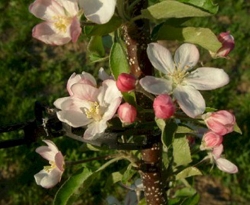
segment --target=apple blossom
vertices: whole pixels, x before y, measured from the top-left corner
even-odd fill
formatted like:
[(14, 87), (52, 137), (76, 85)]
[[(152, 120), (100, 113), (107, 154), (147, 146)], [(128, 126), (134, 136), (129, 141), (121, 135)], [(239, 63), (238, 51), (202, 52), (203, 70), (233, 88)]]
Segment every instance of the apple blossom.
[(38, 18), (39, 18), (45, 21), (37, 25), (33, 28), (32, 35), (35, 38), (47, 44), (56, 45), (62, 45), (67, 43), (71, 41), (76, 42), (82, 30), (80, 26), (80, 22), (79, 20), (81, 16), (81, 12), (78, 7), (78, 3), (76, 1), (64, 0), (35, 0), (29, 7), (29, 11)]
[(102, 85), (98, 88), (88, 84), (76, 83), (71, 86), (72, 96), (57, 99), (53, 104), (62, 111), (57, 111), (57, 115), (60, 121), (64, 122), (73, 127), (79, 127), (88, 126), (84, 133), (84, 138), (90, 140), (99, 135), (97, 134), (103, 133), (107, 127), (107, 121), (111, 119), (114, 115), (121, 102), (122, 96), (120, 92), (117, 88), (114, 80), (110, 79), (103, 81)]
[(73, 73), (70, 77), (67, 83), (67, 89), (70, 95), (73, 95), (73, 92), (71, 90), (72, 85), (76, 84), (77, 83), (88, 84), (92, 86), (96, 87), (97, 85), (95, 78), (90, 74), (86, 72), (83, 71), (81, 74), (77, 74)]
[(80, 9), (81, 7), (87, 19), (98, 24), (104, 24), (108, 22), (112, 17), (114, 13), (116, 4), (116, 0), (77, 0), (79, 1)]
[(136, 81), (137, 81), (135, 77), (133, 75), (125, 73), (121, 73), (118, 77), (116, 83), (116, 84), (118, 88), (121, 92), (127, 92), (131, 91), (135, 89)]
[(208, 132), (204, 134), (202, 139), (202, 143), (200, 147), (201, 150), (207, 149), (211, 149), (212, 148), (220, 145), (221, 143), (222, 145), (223, 140), (223, 136), (217, 134), (211, 131), (208, 131)]
[(175, 107), (173, 102), (170, 96), (166, 94), (161, 94), (155, 98), (153, 103), (153, 107), (155, 114), (156, 117), (162, 119), (167, 119), (174, 115), (175, 109)]
[(61, 177), (64, 171), (64, 158), (62, 154), (53, 142), (49, 140), (42, 140), (49, 146), (42, 146), (37, 148), (36, 151), (39, 154), (44, 158), (48, 160), (50, 164), (50, 166), (45, 166), (43, 170), (42, 170), (38, 173), (34, 175), (36, 183), (41, 186), (45, 188), (50, 188), (56, 185), (61, 179)]
[(231, 173), (231, 174), (239, 172), (238, 171), (238, 167), (234, 164), (228, 160), (222, 157), (221, 158), (221, 154), (223, 151), (223, 146), (222, 144), (214, 148), (213, 149), (212, 154), (213, 160), (214, 160), (217, 167), (219, 169), (224, 172)]
[(235, 123), (236, 123), (235, 116), (229, 112), (225, 110), (222, 110), (212, 113), (210, 112), (203, 115), (202, 116), (203, 119), (209, 129), (216, 133), (220, 135), (224, 135), (229, 133), (233, 131)]
[(215, 53), (210, 52), (212, 56), (212, 57), (216, 58), (217, 57), (225, 57), (233, 50), (235, 46), (235, 42), (233, 37), (230, 33), (229, 31), (227, 32), (223, 32), (218, 35), (218, 40), (222, 43), (222, 47)]
[(130, 124), (134, 122), (136, 118), (137, 114), (136, 108), (128, 103), (126, 102), (119, 106), (119, 107), (117, 112), (119, 117), (122, 122), (126, 124)]
[(151, 43), (148, 45), (147, 52), (148, 56), (153, 66), (157, 69), (164, 75), (163, 78), (159, 78), (151, 76), (146, 76), (140, 80), (141, 86), (148, 92), (152, 93), (156, 95), (163, 94), (172, 94), (177, 101), (181, 109), (189, 116), (193, 118), (200, 115), (204, 112), (205, 108), (205, 101), (202, 96), (198, 90), (210, 90), (215, 89), (221, 87), (225, 85), (229, 82), (229, 78), (227, 74), (222, 69), (209, 67), (201, 67), (196, 69), (192, 71), (192, 69), (197, 63), (199, 59), (199, 52), (195, 45), (187, 43), (180, 46), (175, 53), (174, 62), (168, 49), (157, 43)]

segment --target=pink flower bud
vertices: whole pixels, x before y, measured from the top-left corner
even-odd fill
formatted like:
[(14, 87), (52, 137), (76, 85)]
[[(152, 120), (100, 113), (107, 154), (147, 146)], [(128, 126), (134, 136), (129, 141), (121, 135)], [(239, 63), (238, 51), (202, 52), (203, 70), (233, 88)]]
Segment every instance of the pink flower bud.
[(235, 116), (229, 112), (225, 110), (221, 110), (213, 113), (208, 113), (202, 116), (208, 128), (214, 132), (220, 135), (224, 135), (233, 131), (234, 130), (234, 126), (236, 122), (235, 120)]
[(205, 133), (202, 139), (202, 143), (200, 149), (202, 150), (206, 149), (210, 149), (218, 146), (222, 144), (223, 138), (223, 136), (217, 134), (211, 131), (207, 131), (209, 132)]
[(222, 46), (217, 52), (214, 56), (217, 57), (226, 57), (234, 48), (235, 44), (234, 39), (232, 35), (231, 36), (229, 31), (227, 32), (223, 32), (219, 34), (218, 39), (222, 44)]
[(120, 119), (123, 123), (130, 124), (134, 122), (136, 118), (137, 114), (136, 108), (128, 103), (123, 103), (123, 104), (119, 106), (118, 111), (118, 115)]
[(117, 82), (116, 80), (116, 84), (118, 88), (121, 92), (128, 92), (135, 89), (136, 81), (137, 81), (135, 77), (133, 75), (125, 73), (121, 73), (118, 77)]
[(173, 102), (170, 96), (166, 94), (161, 94), (154, 99), (153, 106), (155, 114), (156, 117), (162, 119), (167, 119), (171, 117), (174, 113), (175, 111), (175, 107)]

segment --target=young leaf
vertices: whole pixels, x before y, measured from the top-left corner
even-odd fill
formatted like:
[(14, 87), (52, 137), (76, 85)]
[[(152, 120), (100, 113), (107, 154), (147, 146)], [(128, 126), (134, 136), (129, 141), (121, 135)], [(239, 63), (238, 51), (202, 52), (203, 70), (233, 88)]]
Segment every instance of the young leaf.
[(218, 11), (219, 7), (218, 5), (213, 3), (212, 0), (179, 0), (180, 2), (189, 4), (193, 5), (197, 7), (199, 7), (213, 14), (216, 14)]
[(174, 161), (176, 165), (176, 166), (185, 165), (189, 164), (192, 160), (191, 157), (190, 148), (187, 140), (185, 135), (183, 134), (176, 134), (173, 143), (173, 153)]
[(108, 23), (99, 25), (91, 26), (85, 26), (84, 30), (86, 35), (91, 36), (96, 35), (101, 36), (106, 35), (114, 31), (121, 25), (122, 21), (120, 18), (114, 16)]
[(141, 12), (143, 17), (152, 20), (157, 20), (171, 18), (176, 18), (195, 17), (199, 17), (210, 16), (210, 13), (203, 11), (200, 9), (190, 5), (184, 4), (180, 2), (176, 1), (163, 1), (161, 2), (151, 6), (146, 9), (142, 10), (142, 12)]
[(180, 172), (176, 175), (176, 180), (182, 179), (186, 179), (185, 178), (197, 175), (202, 175), (202, 174), (199, 169), (198, 169), (195, 167), (189, 167), (185, 169)]
[(184, 42), (187, 42), (199, 45), (208, 50), (214, 52), (216, 52), (220, 49), (222, 45), (217, 38), (217, 37), (211, 30), (207, 28), (193, 27), (175, 27), (168, 25), (164, 24), (158, 31), (158, 34), (155, 35), (157, 40), (176, 40)]
[(116, 79), (120, 73), (130, 73), (129, 66), (127, 59), (126, 54), (122, 46), (119, 42), (115, 42), (112, 47), (111, 49), (109, 62), (110, 64), (111, 71)]
[(60, 188), (56, 194), (54, 201), (54, 205), (59, 205), (57, 204), (64, 205), (69, 205), (72, 200), (71, 201), (71, 197), (74, 197), (74, 194), (78, 191), (81, 186), (85, 186), (86, 189), (90, 184), (90, 183), (85, 184), (86, 180), (94, 173), (92, 171), (84, 167), (79, 170), (68, 179)]

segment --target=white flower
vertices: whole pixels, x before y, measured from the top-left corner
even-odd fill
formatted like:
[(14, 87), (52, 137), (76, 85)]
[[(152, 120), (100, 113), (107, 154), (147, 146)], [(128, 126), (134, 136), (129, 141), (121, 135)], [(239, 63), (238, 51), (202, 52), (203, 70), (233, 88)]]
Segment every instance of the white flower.
[(210, 90), (215, 89), (221, 87), (225, 85), (229, 82), (229, 78), (227, 74), (222, 69), (209, 67), (202, 67), (192, 70), (192, 69), (197, 63), (199, 59), (199, 52), (195, 45), (187, 43), (183, 44), (177, 49), (173, 61), (171, 54), (169, 50), (157, 43), (150, 43), (147, 48), (147, 52), (149, 59), (154, 67), (160, 71), (164, 76), (164, 78), (158, 78), (151, 76), (147, 76), (141, 79), (140, 82), (141, 86), (147, 91), (156, 95), (163, 94), (172, 94), (177, 101), (181, 109), (189, 116), (193, 118), (203, 113), (205, 109), (205, 102), (202, 96), (198, 90)]
[(50, 166), (45, 166), (44, 169), (35, 175), (34, 175), (36, 183), (41, 186), (45, 188), (50, 188), (56, 185), (61, 179), (61, 177), (64, 171), (64, 158), (62, 154), (53, 142), (49, 140), (42, 140), (49, 146), (42, 146), (37, 148), (36, 151), (39, 154), (44, 158), (48, 160), (50, 164)]
[(228, 160), (222, 157), (221, 156), (221, 155), (223, 151), (223, 146), (222, 144), (214, 148), (213, 149), (212, 153), (211, 153), (213, 160), (215, 163), (218, 169), (219, 169), (224, 172), (228, 173), (233, 174), (238, 172), (238, 167), (234, 164)]
[(82, 8), (84, 12), (84, 14), (89, 20), (98, 24), (102, 24), (106, 23), (110, 20), (114, 13), (116, 4), (116, 0), (79, 0), (80, 9), (81, 8)]
[(121, 102), (122, 96), (120, 92), (117, 88), (115, 80), (108, 79), (103, 82), (101, 87), (97, 88), (89, 84), (80, 83), (76, 83), (71, 86), (71, 90), (73, 95), (69, 97), (60, 98), (55, 101), (54, 105), (58, 108), (62, 110), (57, 113), (59, 120), (68, 124), (73, 127), (77, 127), (88, 126), (84, 134), (84, 138), (90, 140), (99, 135), (97, 134), (103, 133), (107, 127), (107, 121), (111, 119), (114, 115)]

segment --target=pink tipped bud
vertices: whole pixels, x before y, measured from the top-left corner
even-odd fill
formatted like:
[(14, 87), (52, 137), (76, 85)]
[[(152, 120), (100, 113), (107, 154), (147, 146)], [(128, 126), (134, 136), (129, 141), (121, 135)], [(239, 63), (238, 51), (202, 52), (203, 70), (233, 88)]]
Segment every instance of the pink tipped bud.
[(213, 113), (208, 113), (202, 116), (208, 128), (214, 132), (220, 135), (224, 135), (233, 131), (234, 130), (234, 126), (236, 122), (235, 117), (233, 114), (225, 110), (221, 110)]
[(205, 133), (202, 139), (202, 143), (200, 149), (202, 150), (206, 149), (210, 149), (218, 146), (222, 144), (223, 140), (223, 136), (217, 134), (211, 131), (207, 131), (209, 132)]
[(117, 88), (122, 92), (128, 92), (135, 89), (136, 81), (137, 81), (135, 77), (133, 75), (125, 73), (121, 73), (118, 77), (117, 81), (116, 82)]
[(134, 122), (136, 118), (137, 114), (137, 112), (136, 108), (128, 103), (123, 103), (123, 104), (119, 106), (118, 111), (118, 115), (121, 121), (126, 124), (130, 124)]
[(155, 98), (153, 103), (153, 107), (155, 114), (156, 117), (162, 119), (167, 119), (171, 117), (175, 112), (175, 107), (173, 102), (170, 96), (166, 94), (161, 94)]
[(222, 44), (222, 47), (218, 50), (216, 54), (214, 54), (214, 57), (226, 57), (234, 48), (235, 44), (234, 39), (232, 35), (230, 35), (230, 32), (223, 32), (219, 34), (218, 39)]

